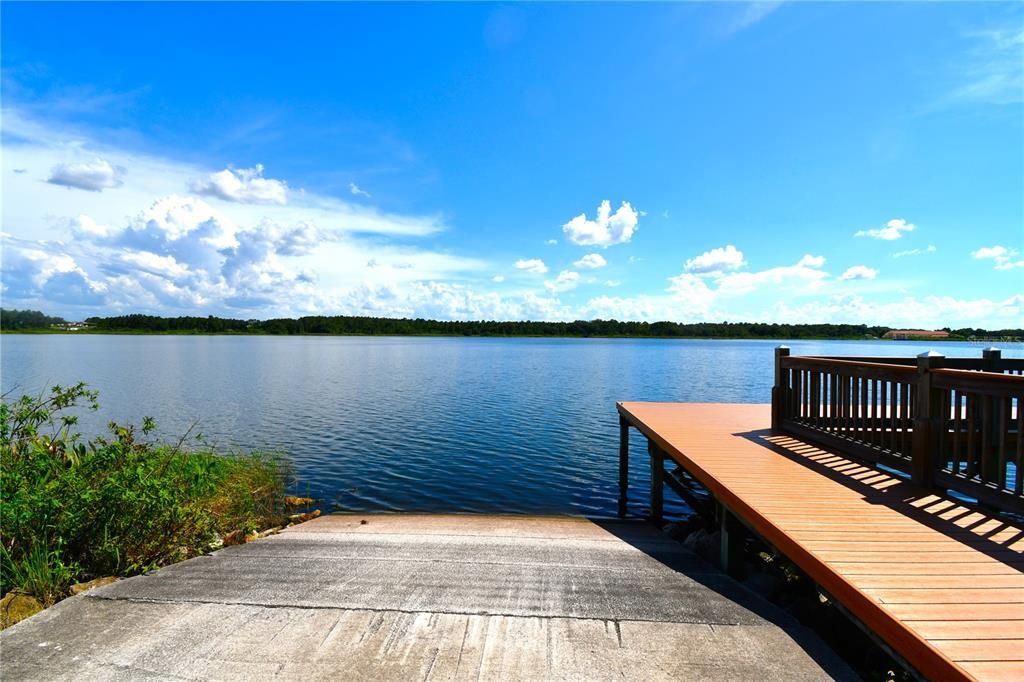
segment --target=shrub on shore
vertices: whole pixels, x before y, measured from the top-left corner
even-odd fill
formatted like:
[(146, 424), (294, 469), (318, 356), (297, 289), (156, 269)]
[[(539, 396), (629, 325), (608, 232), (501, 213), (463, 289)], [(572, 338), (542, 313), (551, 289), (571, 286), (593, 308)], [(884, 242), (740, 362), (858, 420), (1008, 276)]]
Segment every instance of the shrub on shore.
[(48, 606), (63, 597), (72, 583), (106, 575), (127, 576), (204, 553), (225, 533), (242, 529), (248, 532), (274, 525), (284, 517), (287, 473), (280, 457), (262, 453), (221, 454), (207, 447), (195, 450), (144, 440), (156, 425), (147, 417), (140, 429), (110, 423), (110, 436), (86, 439), (74, 430), (78, 418), (67, 411), (76, 408), (98, 409), (97, 393), (80, 384), (70, 387), (54, 386), (47, 397), (24, 396), (0, 405), (0, 594), (19, 589)]

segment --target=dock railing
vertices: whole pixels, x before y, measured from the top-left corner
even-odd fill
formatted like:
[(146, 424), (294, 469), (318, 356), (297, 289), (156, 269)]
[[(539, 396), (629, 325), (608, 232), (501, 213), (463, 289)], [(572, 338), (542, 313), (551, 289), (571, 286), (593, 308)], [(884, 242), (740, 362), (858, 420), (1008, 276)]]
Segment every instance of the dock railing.
[(914, 358), (791, 356), (787, 347), (778, 347), (775, 354), (775, 383), (772, 393), (772, 427), (870, 463), (882, 465), (908, 475), (916, 485), (943, 488), (974, 499), (994, 509), (1024, 513), (1021, 470), (1024, 461), (1024, 359), (1002, 358), (999, 349), (985, 349), (981, 358), (948, 358), (930, 351)]

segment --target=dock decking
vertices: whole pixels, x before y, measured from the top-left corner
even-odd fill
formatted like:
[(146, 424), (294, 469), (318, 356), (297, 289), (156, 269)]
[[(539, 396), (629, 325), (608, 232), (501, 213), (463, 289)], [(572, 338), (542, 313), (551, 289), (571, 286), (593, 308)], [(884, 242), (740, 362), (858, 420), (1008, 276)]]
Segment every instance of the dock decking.
[(770, 432), (770, 405), (695, 404), (619, 402), (625, 440), (630, 426), (639, 430), (652, 443), (653, 461), (667, 455), (702, 483), (731, 514), (782, 552), (815, 580), (828, 594), (928, 679), (1024, 680), (1024, 529), (893, 476), (789, 435)]

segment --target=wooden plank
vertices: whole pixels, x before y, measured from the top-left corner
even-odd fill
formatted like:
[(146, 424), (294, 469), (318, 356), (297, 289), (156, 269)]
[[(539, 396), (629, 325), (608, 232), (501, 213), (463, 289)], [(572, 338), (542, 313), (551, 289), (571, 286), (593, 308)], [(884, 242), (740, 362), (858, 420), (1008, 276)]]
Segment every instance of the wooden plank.
[(1018, 662), (965, 662), (959, 665), (975, 679), (991, 682), (1019, 682), (1024, 679), (1024, 663)]
[(947, 575), (951, 574), (984, 576), (989, 575), (1019, 575), (1021, 570), (1000, 562), (979, 560), (975, 562), (966, 562), (942, 564), (890, 562), (874, 562), (870, 563), (850, 562), (833, 562), (829, 565), (842, 574), (851, 578), (861, 575), (901, 575), (908, 576), (931, 575)]
[(1007, 604), (1002, 604), (984, 603), (986, 604), (958, 604), (954, 609), (948, 604), (887, 604), (885, 609), (902, 621), (930, 620), (949, 621), (995, 620), (1016, 621), (1022, 620), (1022, 607), (1019, 603)]
[(1013, 573), (990, 575), (981, 580), (975, 575), (968, 575), (957, 573), (934, 575), (917, 575), (911, 580), (902, 575), (879, 575), (863, 574), (858, 577), (857, 584), (866, 591), (881, 588), (905, 588), (909, 587), (930, 589), (943, 588), (955, 588), (960, 589), (969, 588), (1024, 588), (1024, 573), (1015, 572)]
[[(987, 603), (1020, 605), (1018, 617), (1024, 620), (1024, 588), (929, 588), (910, 586), (896, 588), (862, 588), (865, 593), (871, 595), (888, 604), (978, 604)], [(951, 615), (956, 609), (950, 609)]]
[(964, 640), (981, 639), (1019, 639), (1024, 631), (1024, 620), (1014, 621), (994, 620), (992, 621), (972, 621), (966, 624), (960, 621), (905, 621), (906, 625), (915, 629), (924, 637), (930, 641), (935, 639), (948, 640), (960, 639)]
[(981, 661), (1024, 662), (1024, 639), (960, 640), (930, 640), (933, 645), (955, 661)]

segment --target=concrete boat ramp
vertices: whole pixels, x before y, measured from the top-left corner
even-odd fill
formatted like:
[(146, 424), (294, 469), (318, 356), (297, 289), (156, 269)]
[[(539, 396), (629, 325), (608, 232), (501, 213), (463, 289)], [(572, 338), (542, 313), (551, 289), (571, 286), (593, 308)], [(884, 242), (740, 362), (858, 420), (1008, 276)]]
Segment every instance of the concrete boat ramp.
[(322, 517), (260, 541), (224, 550), (76, 596), (0, 634), (0, 672), (4, 679), (406, 679), (427, 680), (659, 679), (782, 680), (853, 678), (852, 673), (812, 633), (645, 522), (551, 517), (431, 515), (337, 515)]

